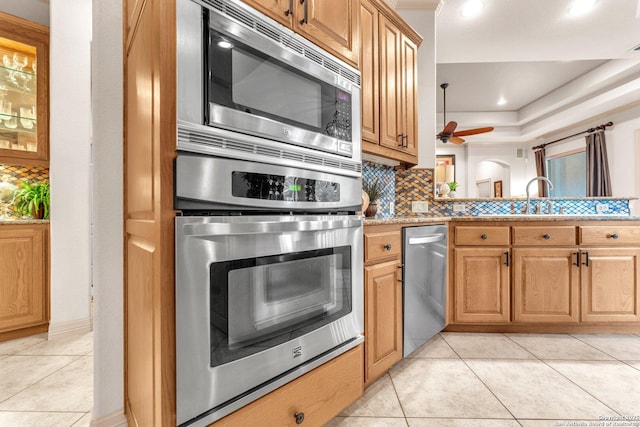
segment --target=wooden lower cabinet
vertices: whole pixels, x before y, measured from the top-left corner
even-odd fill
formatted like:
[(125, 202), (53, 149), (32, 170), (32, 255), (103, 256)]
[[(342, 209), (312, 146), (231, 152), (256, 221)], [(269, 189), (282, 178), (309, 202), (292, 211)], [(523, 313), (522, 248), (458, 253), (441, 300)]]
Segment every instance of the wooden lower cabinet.
[(402, 284), (399, 272), (400, 261), (390, 261), (365, 268), (365, 355), (366, 359), (365, 374), (365, 383), (369, 384), (380, 377), (398, 361), (402, 358)]
[(508, 322), (510, 318), (510, 284), (508, 260), (509, 248), (486, 248), (455, 248), (455, 277), (454, 281), (455, 303), (455, 322), (485, 323), (490, 322)]
[(640, 321), (640, 249), (634, 248), (608, 248), (606, 249), (583, 249), (581, 254), (582, 262), (581, 268), (582, 286), (582, 322), (617, 322)]
[(297, 426), (296, 416), (300, 419), (304, 417), (301, 424), (305, 426), (322, 426), (336, 416), (363, 394), (363, 345), (361, 344), (299, 378), (287, 384), (213, 424), (215, 426), (261, 427), (266, 426)]
[[(534, 332), (640, 332), (640, 241), (636, 240), (640, 232), (638, 221), (618, 221), (576, 222), (568, 221), (537, 221), (533, 223), (514, 220), (512, 225), (501, 221), (492, 223), (487, 221), (452, 223), (449, 244), (450, 277), (449, 294), (452, 300), (448, 305), (449, 331)], [(511, 255), (509, 263), (505, 258), (507, 253)]]
[(513, 284), (514, 300), (513, 309), (515, 322), (547, 323), (552, 322), (564, 322), (577, 323), (579, 319), (579, 276), (580, 270), (577, 258), (580, 254), (576, 249), (554, 248), (541, 248), (513, 248), (513, 267), (514, 273)]
[(48, 252), (48, 225), (1, 225), (0, 230), (0, 341), (47, 331), (49, 319)]

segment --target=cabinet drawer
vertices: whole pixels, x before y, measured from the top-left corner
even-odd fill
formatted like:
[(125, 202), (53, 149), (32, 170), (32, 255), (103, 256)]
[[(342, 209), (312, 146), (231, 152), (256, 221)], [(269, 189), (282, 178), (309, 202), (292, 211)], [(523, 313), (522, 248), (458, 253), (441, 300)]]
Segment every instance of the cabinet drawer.
[(465, 226), (459, 226), (455, 228), (455, 245), (481, 245), (485, 246), (506, 245), (510, 245), (509, 230), (509, 226), (499, 227), (487, 227)]
[(513, 245), (576, 245), (576, 231), (574, 226), (527, 226), (525, 227), (513, 227)]
[(400, 231), (389, 231), (391, 232), (367, 233), (364, 235), (365, 255), (365, 262), (392, 257), (400, 257), (402, 240)]
[(637, 246), (640, 242), (640, 226), (601, 225), (603, 226), (580, 226), (580, 245), (632, 245)]
[(304, 425), (317, 426), (324, 425), (362, 395), (364, 382), (363, 375), (363, 343), (357, 347), (343, 354), (295, 380), (270, 393), (258, 400), (216, 422), (213, 426), (240, 426), (244, 427), (279, 426), (296, 426), (295, 413), (304, 414)]

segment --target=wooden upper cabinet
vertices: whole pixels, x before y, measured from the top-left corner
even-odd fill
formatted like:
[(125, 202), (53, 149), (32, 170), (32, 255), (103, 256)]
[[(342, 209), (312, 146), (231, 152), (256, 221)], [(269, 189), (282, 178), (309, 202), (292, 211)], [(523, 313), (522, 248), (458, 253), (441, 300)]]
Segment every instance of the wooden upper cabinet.
[(12, 165), (37, 166), (49, 167), (49, 153), (49, 31), (47, 27), (0, 12), (0, 68), (0, 149), (0, 163)]
[(299, 4), (299, 0), (242, 0), (247, 4), (264, 14), (275, 20), (284, 26), (291, 27), (293, 26), (293, 19), (297, 17), (294, 10), (294, 2)]
[(583, 249), (581, 253), (582, 317), (582, 322), (603, 322), (640, 321), (640, 248), (608, 248), (606, 249)]
[(376, 144), (380, 141), (379, 124), (379, 57), (378, 40), (379, 28), (378, 26), (379, 14), (376, 8), (367, 0), (363, 0), (360, 5), (360, 58), (359, 65), (361, 72), (362, 114), (362, 140)]
[(302, 2), (298, 0), (292, 0), (297, 6), (297, 14), (294, 18), (294, 30), (321, 47), (333, 53), (352, 65), (357, 67), (359, 44), (359, 0), (306, 0)]
[(401, 41), (401, 96), (402, 112), (401, 117), (402, 143), (400, 149), (410, 154), (417, 156), (418, 152), (417, 119), (417, 45), (403, 34)]
[(402, 107), (401, 87), (402, 83), (401, 72), (401, 43), (402, 35), (398, 27), (382, 16), (379, 23), (380, 46), (379, 44), (380, 70), (380, 145), (393, 149), (400, 149), (402, 145), (402, 127), (401, 123)]
[(359, 0), (242, 0), (247, 4), (283, 25), (292, 29), (317, 45), (337, 56), (353, 66), (357, 66), (359, 46)]
[(383, 3), (377, 0), (362, 0), (360, 8), (360, 68), (362, 75), (362, 130), (363, 152), (388, 158), (413, 166), (418, 163), (417, 112), (417, 60), (418, 48), (421, 38), (398, 16)]

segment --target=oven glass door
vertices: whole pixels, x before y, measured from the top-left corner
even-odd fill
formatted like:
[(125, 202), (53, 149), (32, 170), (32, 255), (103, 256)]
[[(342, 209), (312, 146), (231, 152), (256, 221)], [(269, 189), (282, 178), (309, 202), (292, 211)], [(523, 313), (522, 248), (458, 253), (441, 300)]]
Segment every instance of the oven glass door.
[(352, 312), (351, 246), (338, 247), (212, 263), (210, 267), (211, 325), (211, 367), (218, 366), (294, 339), (329, 323)]
[[(209, 38), (208, 65), (209, 77), (208, 81), (209, 123), (214, 125), (226, 122), (224, 107), (239, 112), (248, 114), (247, 119), (258, 117), (346, 141), (352, 141), (352, 94), (297, 68), (214, 29), (210, 29)], [(247, 129), (233, 129), (240, 131)]]

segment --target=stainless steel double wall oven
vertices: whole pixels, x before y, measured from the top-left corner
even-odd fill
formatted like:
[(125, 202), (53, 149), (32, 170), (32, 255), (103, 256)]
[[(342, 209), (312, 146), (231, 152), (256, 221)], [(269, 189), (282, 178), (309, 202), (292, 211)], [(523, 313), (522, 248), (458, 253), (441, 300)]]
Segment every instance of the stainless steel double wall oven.
[(361, 205), (360, 110), (360, 72), (236, 0), (178, 0), (178, 154), (175, 166), (175, 207), (182, 213), (176, 217), (176, 293), (177, 415), (179, 425), (204, 426), (359, 344), (363, 338), (362, 219), (355, 214)]

